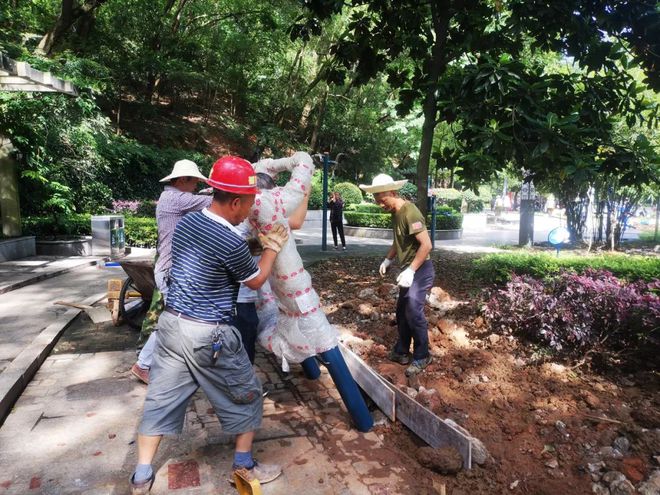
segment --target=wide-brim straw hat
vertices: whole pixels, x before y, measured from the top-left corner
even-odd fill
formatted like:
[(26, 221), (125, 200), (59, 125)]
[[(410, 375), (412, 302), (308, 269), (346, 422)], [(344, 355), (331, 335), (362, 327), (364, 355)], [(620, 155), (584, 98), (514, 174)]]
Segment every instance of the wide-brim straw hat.
[(386, 174), (379, 174), (373, 178), (371, 185), (360, 184), (359, 188), (365, 191), (373, 194), (382, 192), (400, 190), (409, 180), (399, 180), (395, 181), (392, 177)]
[(200, 179), (198, 180), (206, 181), (207, 179), (199, 170), (195, 162), (190, 160), (184, 159), (176, 162), (171, 173), (165, 177), (160, 180), (160, 182), (168, 182), (174, 179), (181, 177), (194, 177)]

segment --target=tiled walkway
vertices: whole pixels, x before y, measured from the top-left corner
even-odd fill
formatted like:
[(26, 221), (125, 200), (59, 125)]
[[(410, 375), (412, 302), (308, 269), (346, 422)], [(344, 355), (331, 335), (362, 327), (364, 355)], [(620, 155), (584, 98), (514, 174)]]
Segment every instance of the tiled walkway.
[[(97, 353), (55, 354), (48, 358), (19, 400), (0, 431), (0, 494), (42, 493), (47, 494), (128, 494), (127, 480), (136, 458), (134, 441), (146, 388), (127, 372), (134, 361), (135, 353), (129, 350)], [(272, 356), (259, 353), (256, 364), (259, 375), (269, 392), (264, 402), (264, 422), (255, 439), (254, 454), (263, 462), (276, 462), (284, 465), (284, 474), (277, 480), (261, 487), (264, 495), (305, 494), (393, 494), (405, 491), (397, 474), (405, 465), (384, 466), (387, 451), (377, 430), (365, 434), (355, 431), (326, 370), (318, 381), (311, 382), (298, 369), (284, 377)], [(233, 450), (233, 439), (223, 434), (217, 419), (203, 393), (198, 392), (189, 405), (184, 431), (180, 436), (165, 438), (155, 462), (157, 475), (152, 494), (235, 494), (235, 490), (227, 481)]]

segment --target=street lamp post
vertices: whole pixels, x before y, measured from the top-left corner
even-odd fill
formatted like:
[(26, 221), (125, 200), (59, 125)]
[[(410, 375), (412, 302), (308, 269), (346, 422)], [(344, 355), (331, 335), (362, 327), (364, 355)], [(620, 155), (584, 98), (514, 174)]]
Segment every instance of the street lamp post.
[[(322, 157), (323, 166), (322, 187), (323, 190), (322, 195), (322, 212), (323, 216), (322, 221), (322, 245), (321, 247), (322, 251), (327, 251), (327, 225), (328, 221), (327, 216), (328, 180), (329, 166), (337, 163), (337, 160), (330, 160), (328, 152), (325, 152)], [(341, 154), (336, 156), (338, 160)], [(314, 156), (319, 157), (320, 153)]]

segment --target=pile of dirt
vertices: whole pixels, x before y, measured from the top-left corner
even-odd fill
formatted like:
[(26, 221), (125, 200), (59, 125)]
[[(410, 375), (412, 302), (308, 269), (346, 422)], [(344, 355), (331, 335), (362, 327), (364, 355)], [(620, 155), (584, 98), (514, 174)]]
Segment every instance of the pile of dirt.
[[(660, 493), (660, 383), (658, 370), (626, 374), (613, 368), (606, 373), (571, 367), (567, 363), (543, 362), (534, 359), (536, 349), (511, 337), (493, 334), (479, 312), (481, 288), (468, 278), (470, 262), (477, 256), (441, 251), (435, 254), (436, 279), (426, 312), (429, 323), (430, 348), (434, 361), (425, 372), (412, 380), (405, 377), (405, 367), (387, 360), (387, 353), (396, 340), (395, 305), (398, 289), (395, 284), (396, 271), (382, 278), (378, 275), (379, 259), (335, 259), (316, 264), (310, 271), (330, 321), (352, 335), (349, 346), (383, 376), (441, 417), (451, 419), (483, 442), (490, 455), (487, 461), (471, 470), (442, 476), (449, 494), (529, 493), (533, 494), (636, 493)], [(386, 428), (385, 435), (407, 457), (430, 466), (429, 455), (416, 455), (423, 444), (404, 428), (396, 425)], [(431, 476), (417, 475), (428, 469), (420, 464), (411, 468), (411, 475), (416, 476), (419, 493), (436, 493)]]

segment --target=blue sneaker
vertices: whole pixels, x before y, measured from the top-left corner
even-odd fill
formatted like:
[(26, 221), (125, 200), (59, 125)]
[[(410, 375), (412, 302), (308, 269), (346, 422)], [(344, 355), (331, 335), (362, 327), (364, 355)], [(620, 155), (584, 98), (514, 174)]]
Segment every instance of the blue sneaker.
[(405, 374), (407, 377), (413, 376), (423, 371), (433, 361), (432, 356), (429, 355), (427, 358), (417, 359), (419, 360), (413, 360), (409, 367), (406, 369)]

